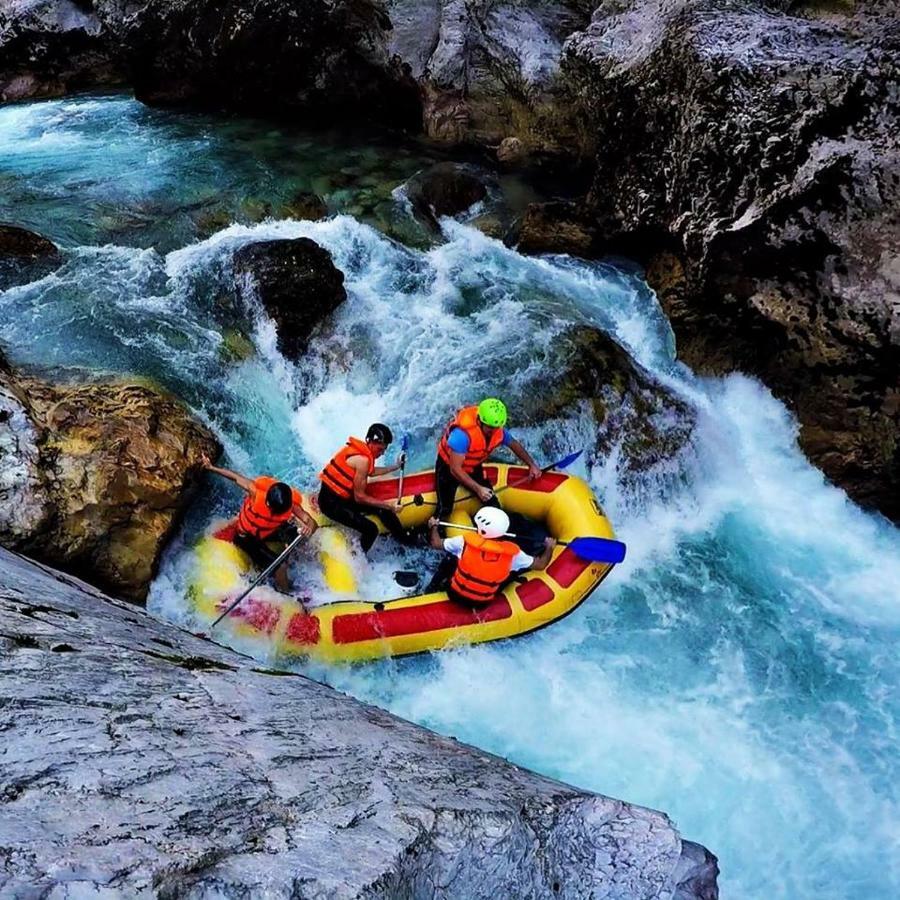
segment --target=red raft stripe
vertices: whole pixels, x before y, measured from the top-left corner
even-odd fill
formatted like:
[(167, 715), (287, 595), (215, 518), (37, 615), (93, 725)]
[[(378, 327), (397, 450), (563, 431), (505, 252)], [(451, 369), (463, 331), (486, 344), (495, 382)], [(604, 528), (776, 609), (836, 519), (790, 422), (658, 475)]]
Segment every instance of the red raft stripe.
[(543, 493), (551, 493), (569, 478), (568, 474), (557, 472), (545, 472), (537, 479), (533, 481), (527, 481), (528, 470), (523, 467), (510, 467), (507, 476), (507, 486), (521, 490)]
[(320, 624), (317, 617), (301, 612), (297, 612), (290, 618), (286, 631), (286, 639), (293, 643), (305, 645), (313, 645), (318, 643), (320, 639)]
[[(229, 618), (239, 619), (258, 631), (268, 635), (273, 632), (279, 621), (281, 613), (279, 607), (275, 604), (255, 598), (251, 596), (246, 598), (233, 610), (229, 614)], [(231, 602), (233, 598), (226, 598), (218, 604), (218, 608), (223, 609)]]
[[(435, 491), (435, 477), (432, 471), (404, 477), (403, 487), (404, 497), (408, 497), (412, 495), (429, 493)], [(368, 493), (380, 500), (396, 499), (399, 482), (398, 477), (382, 481), (370, 481), (367, 488)]]
[(530, 580), (523, 584), (517, 586), (516, 592), (523, 606), (526, 611), (531, 611), (553, 600), (555, 595), (554, 591), (544, 581), (539, 578), (535, 578)]
[(395, 637), (507, 619), (513, 614), (510, 605), (506, 597), (499, 596), (479, 610), (471, 610), (449, 600), (416, 607), (337, 616), (333, 621), (333, 636), (335, 644), (347, 644), (376, 639)]
[(568, 547), (547, 567), (546, 572), (563, 588), (569, 587), (584, 571), (591, 563), (579, 557)]

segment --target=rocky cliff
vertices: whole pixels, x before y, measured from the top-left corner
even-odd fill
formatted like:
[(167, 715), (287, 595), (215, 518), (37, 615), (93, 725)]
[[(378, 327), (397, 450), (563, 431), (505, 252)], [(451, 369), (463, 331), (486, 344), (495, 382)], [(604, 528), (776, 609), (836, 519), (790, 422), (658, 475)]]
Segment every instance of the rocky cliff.
[(642, 898), (715, 900), (716, 859), (700, 846), (683, 840), (665, 815), (554, 782), (372, 708), (300, 676), (265, 670), (237, 654), (179, 631), (74, 580), (0, 549), (0, 727), (5, 737), (0, 762), (0, 893), (4, 896), (137, 896), (184, 897), (399, 898)]
[(599, 6), (588, 29), (568, 39), (564, 67), (588, 107), (598, 146), (594, 187), (580, 210), (604, 240), (643, 258), (675, 330), (680, 356), (701, 371), (741, 370), (759, 375), (795, 412), (801, 424), (800, 441), (810, 458), (858, 501), (900, 519), (900, 94), (900, 16), (895, 2), (797, 3), (757, 0), (611, 0)]

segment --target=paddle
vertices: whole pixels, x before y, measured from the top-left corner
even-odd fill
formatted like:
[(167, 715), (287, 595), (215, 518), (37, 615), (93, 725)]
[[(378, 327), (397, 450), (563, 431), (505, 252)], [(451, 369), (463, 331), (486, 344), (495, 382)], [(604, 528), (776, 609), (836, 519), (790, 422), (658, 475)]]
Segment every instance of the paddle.
[(210, 631), (223, 619), (231, 613), (251, 592), (255, 588), (270, 574), (279, 567), (296, 548), (306, 535), (300, 533), (284, 550), (251, 584), (240, 596), (223, 611), (210, 627)]
[[(626, 545), (622, 542), (607, 538), (586, 536), (574, 538), (571, 542), (557, 541), (557, 545), (567, 547), (581, 558), (593, 562), (616, 564), (624, 560), (626, 552)], [(478, 528), (441, 521), (439, 525), (446, 527), (476, 532)], [(505, 537), (516, 538), (515, 534), (506, 534)]]
[(406, 460), (406, 456), (409, 444), (409, 439), (408, 435), (404, 435), (401, 442), (401, 462), (397, 502), (400, 503), (402, 499)]
[[(542, 474), (546, 473), (553, 469), (565, 469), (578, 459), (582, 454), (584, 450), (578, 450), (557, 461), (544, 466), (541, 470)], [(401, 509), (405, 508), (412, 505), (421, 506), (426, 505), (426, 502), (421, 494), (416, 494), (412, 500), (401, 505)], [(504, 486), (493, 492), (495, 496), (507, 489), (527, 482), (530, 478), (526, 477)], [(454, 500), (454, 505), (477, 496), (471, 492), (467, 495)], [(436, 505), (436, 501), (431, 501), (427, 505)]]

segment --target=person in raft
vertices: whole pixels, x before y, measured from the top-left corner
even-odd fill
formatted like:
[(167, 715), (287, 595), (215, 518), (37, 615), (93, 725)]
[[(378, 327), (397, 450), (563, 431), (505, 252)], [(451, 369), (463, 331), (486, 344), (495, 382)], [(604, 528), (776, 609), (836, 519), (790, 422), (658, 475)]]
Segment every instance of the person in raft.
[(406, 545), (412, 545), (411, 538), (404, 529), (397, 515), (399, 504), (396, 500), (381, 501), (368, 492), (369, 477), (387, 474), (399, 470), (405, 461), (405, 454), (401, 454), (396, 465), (380, 467), (375, 465), (376, 461), (386, 450), (393, 440), (391, 430), (385, 424), (375, 423), (368, 430), (365, 442), (352, 436), (318, 475), (322, 483), (319, 494), (319, 508), (329, 518), (360, 533), (361, 548), (368, 553), (379, 533), (378, 527), (368, 514), (377, 516), (395, 539)]
[(507, 446), (529, 469), (529, 479), (539, 478), (542, 473), (540, 468), (524, 447), (507, 430), (507, 408), (501, 400), (489, 397), (478, 405), (462, 408), (446, 427), (439, 442), (435, 471), (437, 499), (436, 518), (443, 519), (451, 513), (457, 488), (461, 485), (467, 489), (483, 503), (498, 505), (493, 498), (493, 492), (483, 472), (483, 464), (498, 446)]
[[(317, 528), (316, 522), (302, 507), (302, 494), (294, 488), (269, 476), (261, 476), (251, 480), (231, 470), (213, 465), (205, 456), (203, 462), (207, 470), (237, 484), (246, 494), (235, 524), (233, 543), (246, 553), (254, 564), (262, 570), (272, 564), (285, 547), (301, 533), (309, 538)], [(289, 564), (285, 562), (276, 571), (274, 576), (277, 589), (286, 593), (290, 591), (287, 569)]]
[(549, 565), (556, 542), (552, 537), (546, 538), (543, 552), (536, 558), (526, 553), (514, 542), (504, 539), (510, 526), (510, 519), (503, 510), (492, 506), (484, 506), (472, 518), (477, 532), (468, 532), (461, 536), (444, 539), (440, 537), (438, 520), (435, 516), (429, 520), (431, 546), (453, 555), (443, 560), (427, 591), (446, 589), (450, 599), (467, 606), (477, 606), (489, 603), (513, 573), (529, 570), (543, 570)]

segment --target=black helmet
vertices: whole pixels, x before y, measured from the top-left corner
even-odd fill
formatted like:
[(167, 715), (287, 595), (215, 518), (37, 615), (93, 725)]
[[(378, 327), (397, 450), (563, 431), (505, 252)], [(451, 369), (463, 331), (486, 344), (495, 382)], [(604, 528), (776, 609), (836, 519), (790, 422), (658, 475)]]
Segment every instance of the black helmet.
[(380, 423), (376, 423), (371, 425), (367, 432), (366, 439), (369, 442), (375, 442), (387, 445), (391, 444), (393, 439), (392, 433), (389, 427)]
[(276, 514), (281, 514), (290, 510), (293, 504), (293, 493), (290, 486), (281, 482), (272, 485), (268, 490), (266, 494), (266, 504), (271, 511)]

